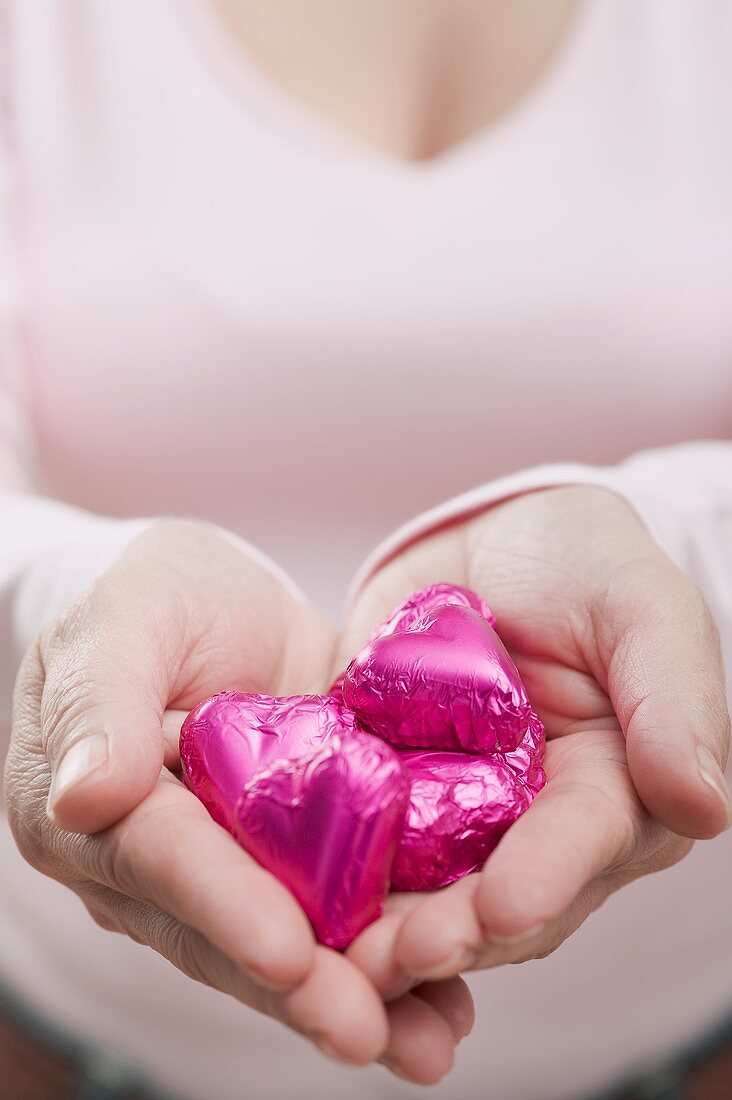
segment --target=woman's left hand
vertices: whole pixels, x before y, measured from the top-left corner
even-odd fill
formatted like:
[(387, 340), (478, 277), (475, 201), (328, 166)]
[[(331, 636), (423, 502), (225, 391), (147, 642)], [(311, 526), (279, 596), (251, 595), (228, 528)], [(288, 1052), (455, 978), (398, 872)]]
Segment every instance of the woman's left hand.
[(464, 970), (543, 957), (552, 952), (613, 892), (640, 876), (672, 866), (690, 850), (693, 838), (709, 838), (729, 827), (730, 802), (723, 776), (729, 746), (729, 723), (717, 632), (699, 590), (662, 554), (631, 507), (606, 489), (562, 488), (534, 492), (498, 505), (477, 517), (424, 539), (385, 566), (360, 595), (343, 642), (342, 658), (356, 651), (377, 621), (412, 590), (433, 581), (450, 581), (474, 589), (487, 599), (498, 618), (499, 630), (519, 668), (533, 704), (547, 726), (546, 786), (527, 813), (508, 831), (482, 871), (435, 893), (392, 895), (382, 918), (356, 940), (348, 953), (388, 997), (418, 980), (445, 978)]

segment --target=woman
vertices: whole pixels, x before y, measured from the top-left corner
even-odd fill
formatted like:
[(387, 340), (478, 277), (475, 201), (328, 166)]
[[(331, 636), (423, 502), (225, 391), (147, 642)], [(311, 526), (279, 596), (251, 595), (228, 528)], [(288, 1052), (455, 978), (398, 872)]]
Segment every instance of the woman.
[[(3, 579), (4, 715), (22, 655), (5, 783), (10, 828), (2, 827), (2, 981), (10, 1000), (75, 1046), (62, 1069), (50, 1043), (34, 1042), (68, 1087), (81, 1059), (99, 1086), (138, 1073), (177, 1097), (395, 1097), (445, 1076), (473, 1015), (461, 971), (476, 969), (477, 1029), (439, 1095), (549, 1100), (595, 1094), (691, 1048), (725, 1020), (732, 1005), (728, 836), (690, 851), (692, 839), (719, 835), (731, 820), (724, 775), (729, 727), (721, 665), (730, 663), (732, 443), (681, 443), (730, 436), (732, 103), (732, 6), (719, 2), (379, 2), (182, 0), (113, 3), (4, 0), (2, 349), (5, 459)], [(548, 789), (478, 875), (432, 897), (398, 897), (343, 957), (316, 946), (296, 903), (211, 822), (173, 776), (180, 713), (220, 686), (284, 694), (323, 687), (380, 616), (411, 589), (432, 579), (468, 583), (490, 599), (550, 733)], [(332, 614), (361, 558), (399, 522), (446, 499), (386, 541), (360, 572), (341, 639), (288, 578)], [(341, 1062), (386, 1064), (352, 1075), (271, 1023), (273, 1016)], [(551, 465), (492, 482), (506, 471), (563, 459), (611, 465)], [(614, 467), (626, 454), (670, 444)]]

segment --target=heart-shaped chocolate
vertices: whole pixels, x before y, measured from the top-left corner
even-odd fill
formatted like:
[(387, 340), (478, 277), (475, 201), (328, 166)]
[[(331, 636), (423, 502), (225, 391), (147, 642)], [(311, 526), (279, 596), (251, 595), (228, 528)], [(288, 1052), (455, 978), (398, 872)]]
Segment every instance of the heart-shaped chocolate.
[(439, 582), (424, 587), (414, 592), (395, 608), (388, 618), (381, 622), (370, 637), (369, 641), (395, 633), (399, 633), (409, 629), (428, 611), (445, 606), (460, 606), (470, 608), (477, 612), (495, 629), (496, 619), (488, 604), (477, 594), (466, 588), (446, 582)]
[(483, 866), (488, 856), (511, 824), (528, 808), (534, 794), (504, 758), (496, 756), (479, 757), (462, 753), (414, 750), (400, 752), (399, 756), (410, 780), (410, 798), (404, 828), (392, 869), (391, 880), (392, 888), (399, 891), (432, 890), (446, 885)]
[[(330, 696), (299, 696), (282, 699), (226, 691), (202, 703), (188, 717), (181, 732), (181, 755), (187, 782), (217, 821), (297, 896), (321, 941), (341, 948), (379, 914), (389, 880), (398, 891), (439, 888), (482, 866), (500, 838), (543, 787), (544, 728), (530, 707), (517, 670), (494, 631), (495, 621), (487, 604), (471, 591), (441, 582), (415, 592), (378, 626), (366, 646), (332, 687)], [(343, 703), (343, 691), (358, 717)]]
[(355, 728), (354, 715), (331, 698), (314, 695), (276, 699), (263, 695), (223, 692), (203, 702), (189, 714), (181, 729), (181, 758), (187, 785), (204, 803), (215, 820), (229, 830), (250, 853), (289, 888), (305, 910), (320, 941), (340, 949), (379, 914), (388, 887), (393, 857), (402, 830), (409, 784), (397, 754), (382, 741)]
[(343, 701), (357, 716), (362, 726), (398, 747), (439, 749), (481, 754), (514, 751), (526, 734), (531, 708), (517, 668), (490, 623), (474, 608), (454, 604), (434, 607), (397, 632), (379, 636), (367, 644), (348, 666), (343, 686)]
[(237, 818), (234, 834), (241, 844), (291, 890), (306, 912), (321, 943), (341, 949), (380, 914), (390, 880), (395, 853), (402, 830), (409, 789), (408, 779), (394, 751), (382, 741), (360, 731), (336, 736), (317, 751), (293, 761), (279, 761), (246, 785), (236, 809)]
[[(424, 587), (414, 592), (393, 610), (390, 615), (379, 623), (368, 639), (367, 645), (371, 644), (379, 638), (396, 633), (402, 632), (410, 627), (428, 611), (438, 607), (449, 605), (469, 607), (478, 612), (494, 629), (497, 622), (488, 604), (477, 594), (468, 589), (445, 582), (439, 582)], [(345, 669), (332, 685), (329, 695), (341, 702), (343, 701), (343, 687), (346, 674)]]

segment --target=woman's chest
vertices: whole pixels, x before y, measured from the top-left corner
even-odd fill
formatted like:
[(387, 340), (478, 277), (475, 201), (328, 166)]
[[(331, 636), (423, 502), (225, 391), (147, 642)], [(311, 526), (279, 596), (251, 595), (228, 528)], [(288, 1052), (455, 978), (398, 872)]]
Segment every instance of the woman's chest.
[(629, 73), (609, 84), (576, 66), (571, 76), (489, 135), (428, 168), (407, 168), (341, 145), (254, 100), (243, 103), (189, 82), (153, 48), (135, 53), (134, 82), (111, 67), (85, 115), (66, 102), (67, 145), (46, 155), (40, 141), (29, 158), (29, 343), (42, 475), (50, 491), (103, 511), (184, 511), (247, 527), (252, 515), (261, 524), (307, 527), (322, 513), (385, 530), (404, 515), (504, 470), (555, 457), (609, 462), (632, 450), (682, 438), (727, 435), (732, 427), (732, 144), (728, 127), (685, 90), (684, 107), (640, 97)]
[(265, 511), (337, 501), (341, 510), (374, 511), (391, 519), (510, 468), (559, 457), (609, 462), (636, 448), (683, 438), (728, 434), (732, 427), (732, 233), (720, 238), (701, 212), (678, 211), (657, 222), (652, 211), (588, 208), (581, 212), (556, 202), (542, 212), (528, 194), (503, 195), (501, 205), (410, 207), (403, 218), (387, 208), (336, 207), (320, 196), (253, 194), (250, 186), (244, 210), (223, 222), (184, 214), (115, 224), (112, 218), (91, 230), (82, 218), (63, 241), (48, 239), (40, 254), (30, 333), (42, 468), (53, 490), (90, 507), (127, 511), (218, 511), (221, 505)]

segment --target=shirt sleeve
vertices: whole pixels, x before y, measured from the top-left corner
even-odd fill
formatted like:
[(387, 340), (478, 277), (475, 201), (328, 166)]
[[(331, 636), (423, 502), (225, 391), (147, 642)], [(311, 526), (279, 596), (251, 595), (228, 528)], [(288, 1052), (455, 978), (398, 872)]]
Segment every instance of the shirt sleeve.
[(689, 442), (633, 455), (617, 466), (599, 467), (576, 464), (554, 464), (533, 468), (478, 487), (441, 504), (409, 521), (380, 545), (358, 571), (349, 596), (351, 602), (365, 582), (406, 547), (445, 526), (467, 519), (501, 501), (538, 489), (570, 485), (594, 485), (615, 492), (627, 500), (643, 520), (659, 547), (700, 587), (710, 607), (721, 636), (729, 684), (732, 680), (732, 441)]
[(8, 5), (0, 2), (0, 533), (0, 726), (7, 726), (14, 680), (21, 657), (41, 626), (70, 602), (95, 576), (107, 569), (133, 539), (150, 524), (151, 520), (115, 520), (89, 514), (79, 509), (39, 496), (34, 490), (34, 425), (26, 384), (24, 325), (28, 322), (19, 239), (21, 192), (19, 164), (15, 148), (9, 78), (11, 67), (11, 29)]

